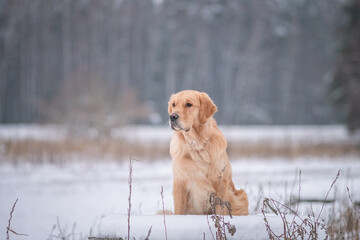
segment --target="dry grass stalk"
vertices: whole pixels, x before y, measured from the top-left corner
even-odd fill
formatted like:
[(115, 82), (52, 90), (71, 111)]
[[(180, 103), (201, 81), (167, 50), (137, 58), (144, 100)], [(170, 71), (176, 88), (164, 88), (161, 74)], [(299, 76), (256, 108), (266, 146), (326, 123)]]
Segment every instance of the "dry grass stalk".
[[(269, 236), (269, 239), (273, 240), (275, 239), (279, 240), (282, 239), (286, 240), (291, 239), (317, 239), (317, 231), (313, 231), (315, 226), (310, 216), (307, 218), (302, 218), (296, 211), (285, 205), (273, 199), (264, 198), (262, 213), (264, 217), (265, 226)], [(266, 217), (265, 208), (269, 209), (275, 214), (280, 217), (283, 224), (283, 230), (281, 234), (276, 234), (272, 229)], [(293, 214), (292, 220), (289, 222), (287, 219), (288, 212), (289, 213)], [(310, 227), (310, 231), (306, 229)], [(299, 225), (298, 220), (300, 223)]]
[(149, 240), (151, 233), (152, 227), (151, 225), (149, 229), (146, 237), (145, 240)]
[(344, 202), (343, 202), (337, 212), (332, 214), (327, 221), (327, 231), (329, 235), (330, 239), (356, 240), (360, 240), (360, 220), (359, 213), (355, 210), (353, 206), (350, 206)]
[(164, 222), (165, 234), (165, 239), (167, 240), (167, 230), (165, 216), (164, 200), (163, 193), (163, 187), (162, 185), (161, 190), (162, 205), (163, 211)]
[[(298, 198), (300, 201), (301, 193), (301, 173), (302, 173), (300, 169), (299, 173), (299, 177), (298, 190)], [(293, 218), (291, 222), (290, 229), (293, 227), (295, 220), (296, 215), (294, 214)], [(299, 201), (298, 204), (297, 204), (295, 212), (298, 212), (300, 203)]]
[[(231, 221), (225, 222), (225, 219), (223, 215), (217, 215), (216, 209), (218, 205), (222, 209), (226, 208), (229, 214), (230, 218), (232, 218), (232, 216), (231, 212), (232, 212), (230, 203), (228, 201), (224, 201), (216, 196), (214, 193), (210, 193), (209, 201), (212, 213), (211, 218), (213, 220), (216, 230), (216, 240), (227, 240), (226, 229), (231, 236), (233, 236), (234, 235), (236, 231), (236, 227), (229, 222)], [(210, 227), (211, 234), (213, 235), (213, 234)]]
[(316, 220), (316, 222), (318, 222), (323, 210), (325, 204), (323, 204), (327, 201), (328, 197), (328, 196), (334, 185), (338, 179), (340, 175), (341, 169), (339, 169), (337, 174), (328, 191), (324, 200), (324, 203), (323, 203), (320, 211)]
[(336, 206), (334, 202), (333, 208), (331, 214), (327, 220), (327, 229), (330, 239), (356, 240), (360, 240), (360, 213), (358, 208), (357, 208), (356, 204), (351, 197), (349, 188), (346, 188), (348, 195), (348, 199), (343, 199), (341, 203)]
[(18, 200), (17, 198), (12, 207), (12, 209), (10, 213), (10, 217), (8, 221), (8, 225), (6, 229), (7, 229), (6, 234), (6, 240), (9, 240), (10, 238), (9, 234), (10, 232), (16, 235), (21, 236), (29, 236), (26, 234), (20, 234), (15, 231), (11, 228), (11, 223), (13, 215), (16, 205), (18, 201)]
[[(340, 170), (339, 170), (327, 193), (322, 205), (321, 210), (316, 218), (314, 211), (311, 207), (311, 213), (307, 217), (303, 218), (299, 215), (298, 208), (300, 201), (298, 201), (297, 206), (295, 210), (288, 206), (279, 202), (279, 201), (272, 199), (266, 198), (263, 202), (262, 215), (263, 213), (266, 228), (270, 240), (278, 240), (282, 239), (286, 240), (291, 239), (306, 239), (317, 240), (319, 236), (318, 234), (320, 229), (325, 231), (325, 239), (329, 238), (328, 237), (327, 227), (326, 226), (324, 220), (320, 220), (324, 206), (327, 200), (329, 194), (337, 180), (340, 174)], [(270, 225), (266, 216), (265, 209), (269, 209), (275, 214), (281, 218), (283, 225), (283, 233), (277, 234), (272, 230)], [(301, 178), (301, 171), (299, 174), (299, 198), (300, 200)], [(288, 213), (294, 214), (290, 222), (287, 219)]]
[(129, 188), (128, 205), (128, 217), (127, 221), (128, 227), (128, 232), (127, 239), (130, 240), (130, 222), (131, 208), (131, 204), (132, 186), (132, 175), (133, 171), (132, 160), (133, 160), (132, 156), (130, 156), (129, 161), (129, 175), (128, 182)]
[(152, 158), (157, 158), (167, 156), (168, 152), (168, 147), (167, 145), (154, 142), (150, 143), (134, 143), (119, 139), (101, 139), (103, 140), (88, 138), (67, 138), (62, 140), (52, 141), (32, 139), (14, 140), (6, 140), (0, 139), (0, 161), (16, 163), (22, 162), (33, 163), (62, 163), (73, 156), (81, 158), (88, 158), (92, 159), (99, 158), (103, 159), (105, 158), (126, 159), (129, 155), (129, 151), (139, 157)]
[(215, 238), (210, 225), (208, 215), (206, 215), (207, 219), (207, 222), (209, 229), (210, 232), (213, 240), (215, 240)]
[[(84, 136), (80, 138), (68, 137), (64, 139), (52, 140), (52, 141), (33, 139), (0, 139), (0, 148), (1, 152), (0, 160), (15, 163), (20, 162), (28, 162), (41, 163), (45, 162), (56, 163), (60, 163), (72, 156), (100, 158), (109, 157), (126, 159), (130, 151), (137, 156), (150, 159), (153, 158), (168, 157), (168, 144), (165, 142), (131, 142), (124, 139), (108, 138), (96, 138), (89, 136)], [(250, 157), (254, 156), (267, 158), (280, 156), (290, 158), (305, 156), (321, 156), (334, 157), (360, 153), (359, 146), (354, 143), (334, 143), (306, 145), (298, 145), (294, 146), (285, 144), (275, 145), (271, 142), (253, 142), (255, 143), (233, 142), (228, 142), (228, 151), (230, 156), (235, 157)]]
[[(74, 240), (76, 235), (77, 235), (75, 232), (76, 227), (76, 223), (75, 221), (72, 227), (71, 232), (68, 232), (68, 230), (67, 226), (63, 227), (61, 226), (59, 218), (57, 216), (57, 221), (54, 225), (51, 231), (47, 240), (57, 239), (66, 240), (70, 240), (70, 239)], [(75, 239), (83, 240), (81, 239), (86, 239), (85, 237), (83, 238), (80, 232), (80, 236), (79, 236)], [(56, 230), (59, 232), (56, 234), (54, 234), (55, 229)]]
[(284, 157), (290, 159), (303, 156), (325, 157), (336, 157), (354, 154), (359, 154), (359, 143), (355, 142), (342, 143), (340, 142), (333, 143), (329, 142), (305, 144), (306, 143), (293, 144), (290, 142), (284, 142), (277, 144), (270, 140), (264, 140), (262, 141), (253, 142), (237, 141), (228, 141), (228, 152), (230, 157), (259, 157), (263, 158), (274, 157)]
[(349, 188), (347, 187), (346, 187), (348, 195), (348, 197), (352, 204), (354, 209), (359, 213), (360, 216), (360, 211), (357, 207), (355, 203), (351, 197)]

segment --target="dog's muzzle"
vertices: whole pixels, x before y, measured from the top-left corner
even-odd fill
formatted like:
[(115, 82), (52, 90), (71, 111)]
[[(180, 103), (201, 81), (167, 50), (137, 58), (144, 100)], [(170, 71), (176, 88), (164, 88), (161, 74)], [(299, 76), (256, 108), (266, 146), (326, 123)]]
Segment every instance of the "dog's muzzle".
[(182, 130), (186, 132), (187, 132), (191, 129), (190, 128), (184, 129), (181, 125), (177, 120), (179, 119), (179, 115), (175, 113), (173, 113), (169, 116), (170, 120), (170, 125), (173, 130), (177, 131)]
[(169, 116), (171, 121), (172, 122), (176, 122), (179, 117), (179, 115), (175, 113), (173, 113)]

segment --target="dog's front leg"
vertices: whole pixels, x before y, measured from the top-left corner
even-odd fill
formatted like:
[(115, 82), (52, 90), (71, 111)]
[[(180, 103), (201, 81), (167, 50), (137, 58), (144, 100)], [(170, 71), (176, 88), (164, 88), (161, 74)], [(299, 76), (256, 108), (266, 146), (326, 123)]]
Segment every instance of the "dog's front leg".
[[(228, 190), (229, 180), (224, 178), (220, 179), (219, 179), (217, 183), (215, 188), (216, 190), (216, 196), (224, 202), (228, 201), (228, 194), (229, 194)], [(220, 204), (218, 205), (216, 205), (216, 213), (218, 214), (225, 215), (229, 215), (229, 210), (231, 210), (226, 207), (228, 206), (220, 206)]]
[(180, 215), (186, 214), (187, 209), (188, 193), (185, 187), (185, 183), (181, 181), (177, 180), (174, 179), (173, 186), (174, 207), (175, 214)]

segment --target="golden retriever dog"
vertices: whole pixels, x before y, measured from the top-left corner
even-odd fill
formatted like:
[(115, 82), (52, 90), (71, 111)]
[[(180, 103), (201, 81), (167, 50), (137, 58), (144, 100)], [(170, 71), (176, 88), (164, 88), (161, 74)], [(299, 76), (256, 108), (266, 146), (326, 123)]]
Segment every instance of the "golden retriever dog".
[[(247, 195), (244, 190), (236, 190), (232, 180), (232, 172), (231, 165), (226, 152), (227, 144), (225, 137), (219, 129), (215, 120), (212, 116), (217, 111), (217, 107), (206, 93), (192, 90), (186, 90), (172, 95), (168, 104), (168, 111), (170, 119), (169, 123), (174, 132), (170, 145), (170, 152), (172, 159), (174, 208), (175, 214), (212, 214), (210, 202), (210, 195), (213, 194), (222, 200), (230, 203), (232, 215), (248, 215), (248, 202)], [(215, 211), (218, 214), (228, 215), (228, 210), (217, 206)]]

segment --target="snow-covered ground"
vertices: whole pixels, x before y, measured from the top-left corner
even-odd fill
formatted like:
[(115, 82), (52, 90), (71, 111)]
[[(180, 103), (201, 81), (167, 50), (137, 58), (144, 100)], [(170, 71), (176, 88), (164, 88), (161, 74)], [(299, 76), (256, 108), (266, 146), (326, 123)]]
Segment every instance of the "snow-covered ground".
[(26, 124), (2, 124), (0, 127), (0, 139), (9, 140), (19, 140), (26, 139), (39, 140), (43, 140), (54, 141), (64, 139), (66, 136), (66, 131), (64, 127), (53, 125), (48, 125)]
[[(196, 239), (210, 239), (215, 239), (216, 230), (210, 216), (196, 216), (192, 215), (182, 216), (167, 215), (165, 219), (166, 227), (166, 231), (165, 233), (164, 218), (160, 215), (155, 216), (134, 216), (131, 220), (130, 238), (143, 239), (147, 236), (150, 226), (151, 229), (150, 239), (166, 239), (166, 237), (171, 240)], [(264, 217), (261, 213), (256, 215), (246, 216), (234, 216), (231, 220), (229, 217), (225, 217), (225, 222), (230, 222), (230, 224), (235, 226), (236, 230), (233, 236), (226, 232), (227, 239), (265, 240), (268, 240), (269, 238), (264, 225)], [(127, 221), (127, 216), (123, 215), (104, 217), (100, 223), (98, 236), (127, 236), (127, 225), (123, 223)], [(266, 216), (272, 229), (276, 234), (281, 233), (283, 226), (281, 219), (274, 214), (270, 214)], [(319, 232), (319, 239), (324, 239), (325, 233), (321, 229)], [(292, 216), (289, 215), (287, 219), (290, 221)], [(300, 224), (299, 218), (296, 222)]]
[[(307, 143), (311, 144), (318, 143), (346, 143), (360, 140), (358, 135), (353, 136), (349, 135), (346, 127), (342, 125), (304, 126), (258, 126), (250, 125), (248, 126), (219, 126), (229, 142), (257, 142), (270, 141), (276, 143), (281, 143), (291, 141), (295, 143)], [(69, 130), (60, 125), (41, 125), (29, 124), (27, 125), (0, 125), (0, 139), (10, 139), (14, 140), (23, 139), (47, 140), (51, 141), (65, 139)], [(124, 139), (133, 142), (153, 142), (166, 143), (170, 140), (171, 132), (169, 126), (158, 126), (136, 125), (112, 130), (111, 135), (115, 138)], [(94, 134), (90, 132), (90, 135)]]
[[(306, 126), (298, 126), (294, 125), (286, 126), (262, 126), (251, 125), (247, 126), (220, 126), (220, 128), (229, 142), (257, 142), (270, 141), (276, 143), (281, 143), (285, 141), (294, 141), (294, 143), (307, 143), (311, 144), (316, 143), (327, 143), (331, 142), (335, 143), (340, 142), (346, 143), (352, 141), (357, 140), (357, 136), (350, 136), (345, 126), (340, 125)], [(149, 141), (149, 140), (157, 142), (166, 141), (170, 141), (169, 126), (156, 127), (146, 126), (130, 126), (123, 129), (118, 129), (113, 131), (113, 136), (119, 138), (124, 138), (130, 141)]]
[[(54, 225), (59, 221), (61, 228), (67, 228), (66, 232), (71, 234), (74, 222), (76, 223), (75, 234), (94, 235), (108, 231), (115, 231), (125, 237), (127, 228), (126, 218), (128, 203), (128, 162), (94, 161), (87, 161), (83, 160), (62, 165), (26, 165), (16, 166), (5, 164), (0, 164), (0, 226), (0, 238), (5, 239), (5, 230), (12, 205), (17, 198), (19, 199), (16, 207), (11, 225), (14, 230), (20, 233), (27, 233), (29, 237), (11, 235), (11, 239), (46, 239), (50, 234)], [(340, 168), (341, 174), (336, 184), (337, 197), (346, 196), (345, 187), (348, 186), (355, 200), (360, 200), (360, 160), (356, 157), (348, 157), (339, 159), (325, 159), (301, 158), (293, 160), (281, 159), (241, 159), (232, 161), (234, 182), (237, 188), (244, 188), (249, 196), (251, 217), (242, 217), (234, 219), (234, 224), (239, 222), (239, 235), (248, 223), (253, 227), (263, 229), (258, 231), (249, 231), (255, 234), (263, 234), (254, 238), (254, 234), (242, 239), (267, 239), (262, 216), (256, 215), (260, 213), (257, 203), (265, 196), (284, 201), (288, 200), (291, 194), (296, 196), (298, 191), (298, 171), (301, 170), (301, 198), (323, 199)], [(156, 214), (162, 207), (160, 190), (163, 185), (165, 209), (173, 210), (171, 163), (170, 159), (159, 160), (154, 162), (134, 162), (132, 202), (133, 232), (139, 234), (146, 234), (150, 226), (153, 225), (153, 236), (163, 236), (163, 226), (158, 226), (161, 221), (160, 216)], [(169, 231), (174, 227), (172, 221), (183, 225), (179, 229), (184, 229), (192, 222), (197, 222), (197, 217), (176, 218), (176, 216), (168, 216)], [(203, 217), (198, 229), (202, 236), (194, 236), (195, 239), (202, 239), (207, 226)], [(300, 209), (303, 214), (309, 208), (309, 204), (303, 203)], [(313, 209), (318, 212), (320, 206), (315, 204)], [(59, 232), (57, 226), (53, 232), (56, 236)], [(114, 230), (114, 224), (120, 224), (119, 228)], [(330, 199), (335, 196), (331, 192)], [(207, 233), (207, 239), (211, 239)]]
[[(68, 234), (72, 232), (75, 223), (74, 240), (81, 236), (116, 233), (126, 237), (127, 231), (128, 185), (128, 162), (93, 159), (72, 160), (62, 164), (44, 164), (40, 165), (23, 163), (15, 166), (0, 160), (0, 239), (5, 239), (5, 229), (7, 225), (11, 208), (15, 200), (19, 198), (10, 227), (18, 232), (28, 234), (29, 237), (11, 235), (11, 239), (47, 239), (50, 234), (58, 235), (60, 231)], [(327, 192), (339, 169), (341, 169), (341, 175), (329, 197), (333, 200), (335, 190), (337, 198), (347, 198), (346, 186), (348, 186), (354, 200), (360, 201), (360, 156), (344, 156), (335, 158), (315, 158), (307, 157), (287, 159), (280, 158), (266, 159), (232, 159), (233, 179), (237, 188), (243, 188), (248, 192), (251, 216), (234, 218), (232, 223), (238, 226), (237, 234), (242, 239), (267, 239), (263, 217), (259, 215), (263, 197), (271, 197), (285, 203), (289, 201), (290, 197), (297, 198), (298, 190), (299, 173), (301, 169), (301, 199), (323, 199)], [(156, 239), (165, 237), (162, 222), (162, 216), (156, 214), (162, 207), (160, 191), (163, 186), (165, 209), (173, 210), (171, 158), (153, 160), (134, 161), (132, 203), (132, 236), (145, 237), (149, 228), (153, 224), (151, 236)], [(320, 143), (347, 143), (359, 140), (348, 135), (344, 126), (275, 126), (271, 127), (261, 126), (246, 126), (242, 127), (220, 126), (229, 142), (248, 142), (269, 141), (276, 144), (290, 141), (295, 144)], [(67, 137), (65, 128), (57, 126), (19, 125), (0, 125), (0, 139), (14, 140), (29, 139), (53, 141), (62, 140)], [(112, 131), (113, 138), (120, 138), (133, 142), (152, 143), (156, 142), (168, 144), (171, 134), (169, 127), (130, 126)], [(187, 231), (195, 239), (202, 239), (204, 231), (207, 239), (211, 240), (205, 216), (167, 216), (168, 234), (179, 235), (179, 231)], [(305, 214), (310, 208), (310, 203), (300, 203), (300, 213)], [(315, 202), (312, 206), (316, 214), (320, 211), (321, 205)], [(274, 221), (274, 228), (281, 223), (276, 216), (270, 216)], [(196, 231), (188, 228), (196, 226)]]

